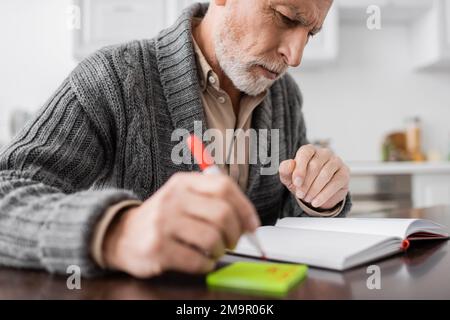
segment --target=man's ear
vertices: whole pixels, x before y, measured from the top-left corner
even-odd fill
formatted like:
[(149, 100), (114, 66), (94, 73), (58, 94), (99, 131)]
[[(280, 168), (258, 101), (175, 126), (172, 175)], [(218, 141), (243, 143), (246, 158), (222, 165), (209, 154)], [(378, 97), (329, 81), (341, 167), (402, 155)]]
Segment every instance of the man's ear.
[(215, 0), (215, 4), (218, 6), (224, 6), (226, 4), (227, 0)]

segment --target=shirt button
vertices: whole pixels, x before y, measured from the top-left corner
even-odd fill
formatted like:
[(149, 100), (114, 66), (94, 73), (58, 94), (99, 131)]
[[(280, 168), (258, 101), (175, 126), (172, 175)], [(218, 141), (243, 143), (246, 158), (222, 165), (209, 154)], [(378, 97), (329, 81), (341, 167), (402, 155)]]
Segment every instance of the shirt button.
[(225, 97), (221, 96), (218, 98), (219, 103), (224, 104), (226, 101)]
[(211, 75), (208, 79), (208, 80), (211, 84), (215, 84), (216, 83), (216, 79), (212, 76)]

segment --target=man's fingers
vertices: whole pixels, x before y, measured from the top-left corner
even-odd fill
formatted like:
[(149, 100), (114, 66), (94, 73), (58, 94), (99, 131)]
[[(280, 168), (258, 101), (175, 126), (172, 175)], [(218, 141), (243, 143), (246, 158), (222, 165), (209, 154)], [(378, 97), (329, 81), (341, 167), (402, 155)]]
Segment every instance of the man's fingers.
[(177, 240), (187, 244), (195, 248), (212, 258), (220, 258), (225, 252), (225, 246), (223, 237), (219, 229), (215, 226), (206, 222), (187, 216), (181, 216), (176, 218), (177, 220), (171, 225), (173, 229), (172, 230), (171, 236)]
[(341, 189), (347, 187), (347, 180), (345, 176), (346, 175), (345, 170), (341, 168), (335, 175), (335, 178), (329, 183), (325, 187), (311, 202), (312, 206), (317, 208), (322, 207), (324, 203), (331, 199), (331, 197), (337, 193)]
[(346, 197), (349, 191), (349, 189), (348, 188), (344, 188), (342, 189), (341, 189), (333, 196), (321, 206), (324, 209), (329, 209), (333, 208)]
[(305, 198), (305, 202), (309, 202), (316, 197), (319, 193), (333, 178), (335, 174), (342, 166), (342, 161), (338, 157), (332, 156), (329, 161), (325, 163), (316, 177), (306, 194)]
[(191, 174), (184, 177), (190, 181), (188, 183), (191, 189), (202, 194), (219, 198), (224, 200), (233, 206), (239, 216), (241, 224), (243, 230), (249, 231), (253, 231), (260, 226), (260, 221), (255, 208), (248, 198), (244, 195), (237, 185), (230, 177), (223, 175), (202, 175), (194, 176)]
[(216, 198), (207, 197), (199, 194), (190, 194), (188, 201), (183, 202), (184, 210), (190, 216), (203, 221), (215, 227), (221, 234), (224, 240), (226, 247), (231, 249), (236, 245), (238, 240), (243, 232), (240, 222), (239, 216), (235, 208), (223, 200)]
[(162, 266), (164, 270), (190, 273), (197, 274), (210, 272), (214, 269), (216, 262), (212, 259), (185, 244), (174, 240), (165, 242), (166, 249), (164, 250), (164, 254), (162, 258)]
[(304, 183), (306, 175), (308, 164), (315, 154), (317, 149), (312, 145), (303, 145), (297, 152), (295, 159), (296, 167), (293, 173), (292, 179), (293, 183), (298, 190)]
[(305, 179), (300, 189), (297, 189), (297, 196), (301, 199), (305, 200), (307, 202), (311, 202), (307, 200), (312, 200), (307, 197), (309, 190), (325, 164), (329, 160), (331, 156), (331, 152), (327, 149), (318, 149), (307, 165), (306, 174)]
[(295, 185), (293, 185), (292, 177), (293, 175), (293, 171), (295, 170), (296, 164), (295, 160), (290, 159), (284, 161), (280, 163), (279, 170), (280, 180), (291, 192), (295, 192)]

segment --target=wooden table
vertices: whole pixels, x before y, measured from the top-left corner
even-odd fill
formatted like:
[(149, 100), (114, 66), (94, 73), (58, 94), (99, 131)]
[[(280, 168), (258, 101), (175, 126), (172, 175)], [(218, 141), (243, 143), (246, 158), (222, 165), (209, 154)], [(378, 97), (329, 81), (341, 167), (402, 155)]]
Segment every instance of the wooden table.
[[(408, 252), (369, 264), (377, 264), (381, 271), (381, 290), (368, 290), (366, 283), (368, 278), (367, 265), (343, 272), (337, 272), (314, 268), (310, 268), (308, 278), (286, 296), (285, 299), (450, 299), (450, 241), (427, 241), (417, 244), (413, 244)], [(92, 280), (82, 279), (81, 290), (67, 290), (66, 277), (53, 275), (38, 271), (18, 270), (0, 268), (0, 299), (188, 299), (192, 300), (205, 299), (253, 299), (258, 297), (235, 293), (211, 291), (206, 288), (203, 277), (178, 274), (169, 274), (150, 280), (138, 280), (122, 274), (116, 274)], [(364, 217), (380, 217), (423, 218), (433, 220), (450, 228), (450, 207), (433, 207), (435, 208), (391, 211), (380, 214), (365, 214)], [(221, 261), (223, 265), (237, 258), (228, 256)]]

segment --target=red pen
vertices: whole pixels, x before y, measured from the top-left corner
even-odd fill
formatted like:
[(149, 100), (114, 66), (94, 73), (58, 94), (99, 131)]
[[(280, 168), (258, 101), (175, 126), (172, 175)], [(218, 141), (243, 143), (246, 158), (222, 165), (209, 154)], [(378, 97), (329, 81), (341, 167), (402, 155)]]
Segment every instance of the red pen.
[[(222, 174), (222, 173), (218, 166), (216, 166), (213, 159), (207, 151), (204, 146), (203, 142), (195, 135), (191, 134), (187, 139), (187, 144), (189, 148), (191, 153), (196, 160), (200, 168), (204, 174)], [(250, 243), (260, 252), (262, 259), (266, 260), (266, 256), (262, 247), (259, 240), (254, 232), (247, 232), (246, 235)]]

